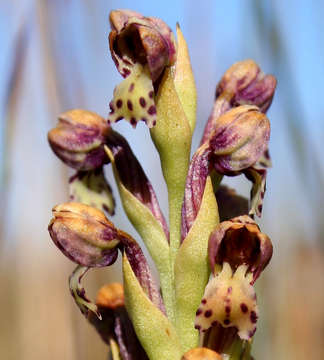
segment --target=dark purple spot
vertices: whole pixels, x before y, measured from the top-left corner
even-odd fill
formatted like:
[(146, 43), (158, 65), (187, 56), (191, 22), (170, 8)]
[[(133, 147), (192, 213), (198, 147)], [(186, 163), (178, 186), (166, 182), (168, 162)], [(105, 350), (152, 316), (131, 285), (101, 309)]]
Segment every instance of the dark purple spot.
[(204, 304), (208, 303), (207, 302), (207, 300), (206, 299), (202, 299), (201, 303)]
[(195, 325), (195, 329), (200, 330), (201, 328), (201, 326), (199, 325)]
[(213, 321), (211, 325), (214, 326), (218, 325), (218, 322), (217, 321)]
[(202, 313), (202, 309), (199, 308), (196, 312), (196, 316), (198, 316)]
[(154, 127), (156, 124), (156, 120), (154, 120), (152, 124), (153, 124)]
[(240, 306), (241, 310), (243, 313), (247, 313), (248, 312), (248, 308), (246, 304), (245, 303), (241, 303)]
[(265, 193), (263, 190), (261, 193), (261, 197), (263, 200)]
[(143, 117), (142, 116), (141, 120), (146, 123), (147, 123), (147, 118)]
[(256, 323), (258, 318), (258, 317), (255, 311), (251, 311), (250, 315), (250, 319), (252, 323)]
[(148, 110), (148, 114), (151, 115), (157, 114), (156, 113), (156, 107), (153, 105), (151, 105)]
[(259, 204), (258, 206), (258, 210), (261, 214), (262, 210), (262, 204)]
[(224, 322), (225, 325), (229, 325), (230, 324), (230, 320), (229, 319), (225, 319)]
[(127, 106), (130, 111), (134, 110), (133, 109), (133, 105), (131, 101), (132, 100), (127, 100)]
[(233, 293), (232, 292), (232, 287), (228, 287), (227, 292), (229, 294)]
[(270, 155), (268, 150), (266, 150), (264, 154), (264, 155), (266, 159), (270, 159)]
[(117, 107), (117, 108), (121, 108), (123, 104), (123, 103), (122, 99), (118, 99), (116, 103)]
[(123, 72), (125, 77), (126, 77), (130, 74), (130, 70), (126, 68), (123, 68)]
[(256, 329), (255, 327), (255, 329), (249, 332), (249, 336), (250, 338), (253, 337), (254, 333), (255, 335)]
[(153, 90), (152, 92), (151, 90), (148, 94), (148, 96), (152, 99), (154, 94)]
[(123, 119), (123, 116), (119, 116), (116, 120), (116, 122), (117, 122)]
[(132, 65), (132, 63), (128, 60), (124, 58), (123, 57), (123, 62), (128, 65)]
[(144, 109), (146, 105), (146, 101), (144, 97), (140, 97), (139, 100), (140, 105), (141, 105)]
[(136, 123), (136, 118), (135, 117), (131, 117), (130, 122), (132, 125), (136, 125), (137, 121)]
[(109, 213), (110, 212), (108, 206), (105, 204), (102, 205), (102, 206), (105, 211)]
[(207, 310), (204, 314), (205, 317), (208, 318), (212, 316), (212, 310)]
[(134, 83), (130, 83), (132, 84), (129, 86), (129, 92), (132, 92), (134, 88), (135, 84)]
[(231, 307), (229, 306), (225, 306), (225, 311), (228, 315), (231, 311)]

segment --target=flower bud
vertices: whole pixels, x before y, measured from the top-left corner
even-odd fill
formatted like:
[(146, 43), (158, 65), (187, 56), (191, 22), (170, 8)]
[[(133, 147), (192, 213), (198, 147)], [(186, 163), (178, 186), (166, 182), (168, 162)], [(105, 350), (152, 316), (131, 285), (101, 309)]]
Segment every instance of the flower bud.
[(274, 76), (264, 74), (256, 63), (252, 60), (246, 60), (234, 64), (224, 74), (216, 89), (216, 100), (215, 100), (212, 112), (208, 120), (203, 133), (201, 144), (205, 143), (210, 137), (214, 130), (220, 116), (232, 108), (235, 107), (246, 104), (257, 106), (261, 112), (265, 113), (271, 104), (276, 86), (276, 80)]
[(112, 223), (105, 217), (104, 213), (97, 209), (81, 203), (70, 202), (55, 206), (53, 210), (54, 217), (51, 221), (48, 228), (51, 238), (59, 249), (70, 259), (78, 264), (89, 267), (100, 267), (112, 264), (116, 259), (117, 255), (117, 251), (116, 247), (119, 242), (116, 229)]
[(221, 355), (220, 355), (214, 351), (207, 348), (195, 348), (190, 350), (185, 354), (183, 355), (181, 360), (222, 360), (222, 359)]
[(274, 76), (270, 75), (265, 75), (257, 64), (252, 60), (245, 60), (234, 64), (226, 71), (216, 89), (216, 99), (222, 95), (229, 99), (232, 106), (236, 106), (245, 104), (249, 104), (258, 106), (262, 112), (266, 112), (271, 104), (276, 86), (276, 80)]
[(69, 166), (76, 169), (86, 171), (98, 168), (109, 161), (103, 148), (104, 143), (110, 129), (105, 119), (94, 113), (86, 110), (75, 109), (64, 113), (59, 116), (58, 126), (49, 131), (48, 136), (48, 140), (51, 147), (55, 154), (65, 163)]
[(243, 105), (232, 109), (219, 117), (214, 131), (210, 139), (209, 146), (213, 153), (212, 160), (215, 169), (219, 174), (235, 175), (239, 172), (250, 167), (260, 158), (267, 148), (270, 135), (270, 123), (266, 116), (262, 113), (255, 106)]

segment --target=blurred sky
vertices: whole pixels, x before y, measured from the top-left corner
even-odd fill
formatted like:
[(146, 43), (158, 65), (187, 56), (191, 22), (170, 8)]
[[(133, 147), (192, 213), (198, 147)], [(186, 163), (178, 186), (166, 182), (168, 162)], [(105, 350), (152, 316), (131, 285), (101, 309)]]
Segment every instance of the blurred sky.
[[(324, 2), (239, 0), (231, 1), (203, 0), (128, 1), (96, 0), (58, 0), (52, 1), (38, 0), (1, 0), (0, 5), (0, 114), (0, 146), (1, 214), (0, 227), (1, 234), (0, 251), (12, 258), (19, 274), (19, 260), (29, 265), (38, 254), (48, 254), (49, 259), (59, 255), (51, 244), (46, 230), (52, 205), (66, 199), (66, 187), (67, 171), (54, 156), (47, 145), (46, 133), (55, 123), (58, 114), (72, 108), (85, 108), (106, 116), (114, 87), (121, 79), (110, 57), (107, 38), (109, 32), (108, 15), (112, 8), (130, 8), (146, 15), (160, 17), (175, 30), (175, 23), (179, 22), (188, 43), (198, 90), (198, 114), (197, 127), (193, 142), (193, 150), (197, 147), (213, 102), (215, 87), (224, 71), (234, 62), (248, 58), (254, 59), (265, 72), (274, 74), (278, 80), (278, 88), (271, 108), (268, 113), (272, 126), (270, 150), (274, 164), (270, 172), (262, 222), (264, 231), (272, 237), (275, 249), (273, 264), (281, 263), (298, 242), (323, 246), (322, 224), (324, 163), (321, 153), (321, 147), (324, 140), (322, 81), (324, 77), (324, 22)], [(166, 191), (163, 185), (158, 156), (153, 149), (147, 129), (142, 123), (135, 130), (127, 123), (120, 122), (114, 127), (126, 136), (156, 189), (163, 207), (167, 207)], [(116, 224), (135, 234), (125, 217), (119, 215), (122, 209), (118, 202)], [(250, 186), (242, 179), (228, 179), (228, 183), (238, 187), (246, 195)], [(18, 249), (18, 257), (12, 256), (14, 249)], [(112, 182), (111, 169), (107, 175)]]

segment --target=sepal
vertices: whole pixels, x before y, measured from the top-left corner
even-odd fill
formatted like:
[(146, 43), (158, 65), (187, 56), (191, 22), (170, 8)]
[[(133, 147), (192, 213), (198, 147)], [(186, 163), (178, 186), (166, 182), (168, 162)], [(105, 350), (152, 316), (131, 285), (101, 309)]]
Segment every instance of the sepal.
[(208, 254), (211, 268), (215, 275), (221, 265), (225, 262), (229, 263), (234, 272), (240, 265), (246, 265), (253, 276), (251, 280), (252, 284), (254, 283), (264, 269), (268, 264), (272, 256), (272, 244), (270, 238), (265, 234), (261, 232), (259, 227), (251, 217), (244, 215), (221, 223), (210, 235), (208, 249)]

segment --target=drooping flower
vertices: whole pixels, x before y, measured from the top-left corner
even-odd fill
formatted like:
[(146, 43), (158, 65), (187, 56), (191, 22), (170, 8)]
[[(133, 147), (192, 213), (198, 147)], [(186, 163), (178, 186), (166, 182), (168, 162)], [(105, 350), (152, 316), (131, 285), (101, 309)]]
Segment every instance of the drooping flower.
[(204, 295), (196, 315), (196, 328), (204, 332), (216, 325), (225, 328), (234, 327), (237, 331), (238, 336), (243, 340), (249, 340), (253, 335), (256, 329), (256, 324), (258, 317), (258, 310), (256, 300), (256, 296), (253, 285), (260, 274), (270, 261), (272, 254), (272, 245), (268, 236), (262, 233), (256, 223), (249, 216), (245, 215), (221, 223), (210, 236), (208, 249), (210, 265), (213, 275), (206, 287)]
[(48, 140), (51, 147), (55, 154), (65, 163), (69, 166), (75, 169), (85, 171), (91, 170), (100, 167), (109, 161), (103, 148), (106, 138), (110, 132), (110, 128), (105, 120), (95, 113), (89, 111), (77, 109), (66, 112), (60, 115), (58, 125), (48, 132)]
[(53, 209), (53, 218), (50, 223), (48, 228), (52, 239), (56, 246), (69, 258), (73, 261), (81, 265), (91, 267), (98, 267), (110, 265), (117, 259), (117, 246), (119, 242), (117, 230), (114, 226), (105, 216), (100, 210), (81, 203), (70, 202), (55, 206)]
[(125, 79), (114, 89), (114, 97), (110, 104), (109, 122), (117, 122), (123, 118), (130, 122), (134, 127), (140, 121), (144, 121), (150, 127), (154, 126), (156, 122), (156, 107), (154, 97), (158, 82), (165, 68), (174, 64), (176, 57), (176, 46), (174, 36), (171, 30), (162, 20), (152, 17), (145, 17), (138, 13), (127, 10), (117, 10), (110, 13), (110, 17), (111, 31), (109, 35), (109, 42), (111, 54), (118, 70)]
[[(152, 277), (148, 263), (140, 247), (134, 239), (128, 234), (116, 228), (106, 217), (103, 212), (93, 207), (80, 203), (69, 202), (53, 207), (53, 213), (54, 217), (50, 222), (48, 229), (51, 237), (56, 246), (71, 260), (78, 264), (86, 270), (80, 274), (78, 270), (71, 277), (71, 281), (74, 289), (79, 287), (80, 281), (88, 268), (108, 266), (112, 264), (116, 261), (119, 249), (125, 253), (133, 271), (144, 291), (155, 305), (163, 311), (165, 311), (162, 299), (156, 284)], [(84, 291), (72, 290), (78, 306), (80, 300), (83, 308), (85, 295)]]
[(233, 175), (254, 165), (260, 158), (268, 146), (268, 142), (270, 137), (270, 123), (266, 116), (255, 106), (243, 105), (230, 110), (218, 118), (217, 123), (209, 141), (209, 147), (212, 153), (212, 160), (213, 166), (218, 173), (224, 175)]

